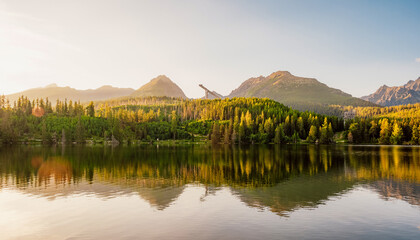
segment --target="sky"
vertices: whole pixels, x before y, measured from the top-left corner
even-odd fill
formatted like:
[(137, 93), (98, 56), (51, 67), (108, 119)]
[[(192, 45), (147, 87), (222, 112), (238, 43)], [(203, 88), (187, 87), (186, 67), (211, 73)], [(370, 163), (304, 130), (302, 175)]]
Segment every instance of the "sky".
[(226, 95), (250, 77), (265, 76), (278, 70), (288, 71), (297, 76), (315, 78), (331, 87), (338, 88), (357, 97), (372, 93), (382, 85), (395, 86), (420, 78), (420, 1), (388, 0), (317, 1), (281, 0), (272, 1), (222, 0), (133, 1), (83, 0), (56, 1), (36, 0), (0, 0), (0, 94), (8, 94), (56, 83), (60, 86), (69, 86), (79, 89), (97, 88), (103, 85), (138, 88), (160, 74), (166, 75), (182, 88), (189, 98), (203, 97), (204, 91), (197, 84), (203, 84), (210, 89)]

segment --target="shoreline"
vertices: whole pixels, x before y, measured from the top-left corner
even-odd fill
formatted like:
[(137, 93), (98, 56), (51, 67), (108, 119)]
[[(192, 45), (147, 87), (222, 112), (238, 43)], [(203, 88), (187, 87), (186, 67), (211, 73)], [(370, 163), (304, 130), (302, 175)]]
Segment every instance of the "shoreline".
[(3, 146), (70, 146), (145, 146), (149, 145), (158, 146), (197, 145), (222, 146), (238, 146), (267, 145), (265, 146), (273, 145), (271, 146), (280, 145), (304, 145), (327, 146), (339, 145), (342, 146), (363, 146), (367, 147), (388, 146), (411, 147), (420, 147), (420, 145), (404, 144), (397, 145), (389, 144), (389, 145), (369, 143), (361, 143), (353, 144), (346, 142), (341, 141), (328, 144), (312, 143), (305, 140), (300, 141), (295, 143), (257, 143), (229, 144), (223, 143), (219, 144), (212, 144), (210, 140), (200, 140), (196, 141), (186, 140), (161, 140), (149, 141), (135, 140), (129, 142), (125, 141), (121, 143), (114, 143), (111, 141), (106, 141), (88, 140), (84, 143), (70, 142), (72, 143), (64, 143), (60, 142), (56, 143), (44, 143), (39, 138), (34, 140), (26, 141), (17, 141), (11, 144), (4, 143), (0, 143), (0, 147)]

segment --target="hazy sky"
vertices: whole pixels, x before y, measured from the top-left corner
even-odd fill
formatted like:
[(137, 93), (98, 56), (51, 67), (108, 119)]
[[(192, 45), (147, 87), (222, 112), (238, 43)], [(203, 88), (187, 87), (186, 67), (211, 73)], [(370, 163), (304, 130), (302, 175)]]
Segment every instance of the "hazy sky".
[(126, 1), (82, 0), (56, 1), (32, 0), (28, 1), (0, 0), (0, 94), (7, 94), (56, 82), (60, 86), (69, 86), (80, 89), (96, 88), (105, 85), (138, 88), (157, 75), (165, 74), (180, 86), (188, 97), (201, 97), (205, 93), (198, 87), (200, 83), (222, 94), (228, 94), (242, 82), (251, 77), (269, 74), (278, 70), (286, 70), (297, 76), (314, 77), (332, 87), (338, 88), (355, 96), (361, 96), (373, 92), (381, 85), (400, 85), (420, 76), (420, 1), (352, 0), (318, 1), (261, 1), (196, 0), (186, 1)]

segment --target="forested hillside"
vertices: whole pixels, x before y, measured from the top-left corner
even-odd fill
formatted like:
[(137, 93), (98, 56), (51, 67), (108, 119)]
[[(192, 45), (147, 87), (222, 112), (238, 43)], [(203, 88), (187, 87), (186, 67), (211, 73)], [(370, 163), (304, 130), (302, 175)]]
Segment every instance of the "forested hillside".
[(117, 99), (83, 105), (78, 102), (56, 100), (54, 105), (47, 99), (39, 99), (31, 101), (24, 96), (12, 104), (4, 97), (0, 98), (0, 138), (3, 144), (41, 142), (48, 144), (65, 143), (105, 142), (122, 143), (151, 142), (161, 140), (178, 140), (199, 141), (208, 140), (215, 144), (289, 143), (306, 142), (333, 143), (335, 133), (351, 143), (410, 144), (419, 144), (420, 134), (420, 104), (385, 108), (373, 107), (336, 107), (340, 111), (356, 111), (357, 117), (344, 122), (342, 118), (294, 110), (270, 99), (242, 98), (207, 100), (190, 100), (179, 98), (157, 97), (133, 97)]
[(83, 143), (87, 140), (123, 142), (144, 141), (152, 141), (170, 139), (185, 139), (193, 141), (198, 137), (205, 137), (215, 144), (223, 143), (228, 144), (271, 143), (297, 142), (304, 138), (313, 143), (318, 140), (323, 143), (332, 143), (333, 133), (344, 129), (342, 119), (305, 112), (299, 112), (272, 100), (252, 98), (239, 98), (219, 100), (186, 100), (179, 98), (156, 97), (136, 98), (129, 98), (104, 102), (96, 105), (92, 102), (88, 105), (84, 106), (77, 102), (57, 101), (55, 107), (47, 100), (39, 99), (32, 101), (22, 96), (15, 104), (11, 104), (3, 97), (0, 104), (0, 130), (2, 142), (7, 143), (34, 141), (38, 139), (45, 143), (67, 143), (72, 142)]
[(400, 144), (420, 144), (420, 104), (409, 104), (407, 105), (389, 107), (343, 107), (335, 106), (345, 111), (354, 111), (357, 117), (355, 119), (347, 120), (345, 126), (346, 131), (349, 142), (358, 143)]

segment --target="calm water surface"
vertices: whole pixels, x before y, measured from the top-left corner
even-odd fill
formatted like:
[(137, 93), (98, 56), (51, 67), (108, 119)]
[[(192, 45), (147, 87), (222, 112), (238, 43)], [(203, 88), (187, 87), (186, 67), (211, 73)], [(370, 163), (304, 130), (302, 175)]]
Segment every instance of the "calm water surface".
[(288, 146), (217, 147), (199, 146), (158, 147), (154, 146), (140, 147), (35, 147), (25, 146), (9, 148), (5, 147), (0, 148), (0, 239), (339, 239), (420, 239), (420, 147), (368, 146)]

